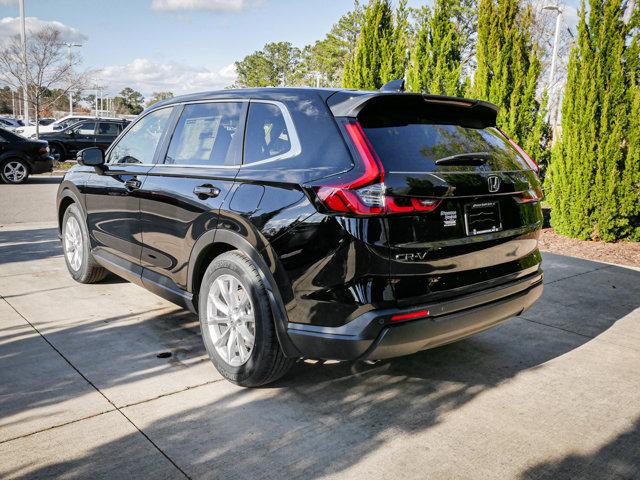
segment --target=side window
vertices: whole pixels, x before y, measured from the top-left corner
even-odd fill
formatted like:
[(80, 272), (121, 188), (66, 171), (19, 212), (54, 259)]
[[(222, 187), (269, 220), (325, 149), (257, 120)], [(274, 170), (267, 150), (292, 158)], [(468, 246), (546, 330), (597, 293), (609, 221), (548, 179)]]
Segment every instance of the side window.
[(165, 163), (180, 165), (236, 165), (236, 158), (237, 146), (241, 139), (241, 132), (238, 132), (243, 105), (236, 102), (208, 103), (186, 105), (177, 124), (167, 152)]
[(116, 123), (101, 122), (98, 124), (98, 128), (97, 135), (105, 135), (116, 136), (120, 133), (121, 129), (120, 130), (120, 125)]
[(96, 125), (94, 121), (89, 123), (84, 123), (75, 128), (74, 131), (76, 134), (83, 135), (92, 135), (95, 133), (95, 129)]
[(152, 164), (155, 152), (170, 117), (172, 111), (172, 107), (160, 109), (146, 115), (133, 125), (128, 131), (118, 142), (110, 152), (107, 162), (113, 164)]
[(246, 131), (244, 163), (246, 164), (264, 160), (284, 154), (291, 150), (291, 138), (282, 111), (277, 105), (264, 103), (251, 103), (249, 111)]

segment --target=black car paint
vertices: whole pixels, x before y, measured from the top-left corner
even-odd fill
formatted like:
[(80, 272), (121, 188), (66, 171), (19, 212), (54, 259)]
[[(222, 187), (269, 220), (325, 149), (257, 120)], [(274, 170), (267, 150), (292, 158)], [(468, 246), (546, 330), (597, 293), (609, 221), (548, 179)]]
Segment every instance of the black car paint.
[[(261, 266), (276, 322), (278, 337), (286, 355), (349, 359), (364, 355), (389, 325), (389, 312), (467, 296), (523, 281), (533, 302), (539, 295), (541, 276), (537, 237), (542, 221), (539, 204), (516, 206), (511, 194), (539, 185), (536, 175), (528, 171), (498, 172), (503, 181), (499, 199), (505, 226), (501, 232), (471, 237), (442, 230), (441, 209), (459, 211), (466, 187), (471, 200), (479, 191), (472, 186), (489, 173), (479, 168), (473, 175), (460, 173), (416, 175), (410, 185), (391, 174), (386, 176), (389, 191), (419, 193), (426, 190), (443, 198), (442, 207), (429, 214), (355, 218), (328, 214), (319, 210), (309, 187), (322, 178), (338, 178), (353, 167), (352, 155), (329, 108), (333, 94), (348, 100), (356, 93), (306, 89), (254, 89), (192, 95), (161, 102), (150, 109), (208, 100), (252, 101), (256, 99), (282, 102), (291, 114), (303, 147), (297, 158), (227, 169), (166, 166), (160, 163), (167, 138), (156, 155), (154, 166), (109, 167), (100, 175), (93, 167), (77, 166), (67, 174), (59, 189), (58, 207), (61, 212), (72, 201), (77, 202), (92, 219), (89, 223), (92, 248), (98, 262), (122, 276), (195, 312), (200, 278), (212, 256), (229, 249), (240, 249)], [(193, 193), (193, 187), (208, 184), (220, 189), (219, 197), (203, 199)], [(420, 262), (406, 261), (406, 253), (421, 253)], [(452, 184), (458, 189), (456, 198), (446, 198)], [(351, 352), (346, 340), (358, 342), (360, 346)], [(134, 179), (140, 186), (132, 190), (125, 185)], [(361, 330), (354, 329), (366, 320), (371, 322)]]
[(41, 150), (47, 147), (48, 143), (42, 140), (30, 140), (17, 135), (0, 128), (0, 136), (6, 141), (0, 141), (0, 167), (5, 162), (12, 159), (19, 159), (25, 162), (29, 169), (29, 174), (34, 174), (47, 173), (53, 171), (53, 158), (47, 153)]
[[(97, 119), (90, 119), (82, 120), (66, 128), (40, 134), (40, 139), (45, 140), (51, 145), (59, 146), (66, 158), (72, 158), (81, 150), (85, 148), (96, 147), (106, 151), (117, 137), (117, 135), (102, 135), (97, 132), (99, 123), (115, 124), (120, 126), (120, 130), (124, 129), (129, 122), (127, 120)], [(89, 135), (74, 133), (75, 130), (82, 125), (94, 123), (96, 125), (93, 134)]]

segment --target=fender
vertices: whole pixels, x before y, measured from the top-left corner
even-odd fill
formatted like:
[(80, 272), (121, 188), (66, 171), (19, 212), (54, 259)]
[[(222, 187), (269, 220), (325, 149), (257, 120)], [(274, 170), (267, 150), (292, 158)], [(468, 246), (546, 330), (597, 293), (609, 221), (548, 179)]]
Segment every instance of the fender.
[(230, 245), (247, 255), (259, 267), (258, 271), (266, 288), (274, 320), (277, 337), (284, 352), (287, 357), (301, 357), (302, 355), (290, 340), (287, 331), (288, 316), (275, 276), (280, 278), (280, 284), (286, 284), (280, 271), (272, 260), (277, 258), (268, 243), (260, 252), (242, 236), (232, 231), (223, 229), (206, 231), (197, 241), (192, 250), (189, 261), (188, 276), (188, 291), (194, 294), (193, 304), (198, 305), (197, 295), (193, 292), (195, 267), (199, 257), (205, 248), (215, 243), (222, 243)]
[(62, 219), (60, 215), (60, 209), (61, 205), (65, 199), (70, 198), (80, 209), (82, 214), (86, 217), (86, 210), (84, 202), (84, 195), (81, 194), (76, 185), (71, 182), (65, 181), (63, 180), (59, 187), (56, 202), (56, 209), (58, 221), (58, 230), (60, 236), (61, 228), (61, 223)]

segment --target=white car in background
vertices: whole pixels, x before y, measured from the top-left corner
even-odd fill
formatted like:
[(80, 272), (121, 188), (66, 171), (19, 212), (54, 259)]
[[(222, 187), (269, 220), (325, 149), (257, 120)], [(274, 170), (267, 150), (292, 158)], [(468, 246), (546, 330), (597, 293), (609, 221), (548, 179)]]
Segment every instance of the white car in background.
[[(87, 119), (95, 119), (95, 116), (83, 115), (68, 115), (48, 125), (40, 125), (39, 129), (39, 133), (59, 131), (80, 121)], [(36, 133), (36, 126), (26, 126), (15, 129), (15, 133), (19, 134), (27, 138), (34, 137)], [(114, 119), (116, 118), (110, 117), (108, 119)], [(104, 119), (108, 117), (100, 117)]]
[(3, 128), (9, 131), (15, 132), (17, 129), (24, 128), (23, 123), (20, 121), (16, 119), (7, 117), (0, 117), (0, 128)]

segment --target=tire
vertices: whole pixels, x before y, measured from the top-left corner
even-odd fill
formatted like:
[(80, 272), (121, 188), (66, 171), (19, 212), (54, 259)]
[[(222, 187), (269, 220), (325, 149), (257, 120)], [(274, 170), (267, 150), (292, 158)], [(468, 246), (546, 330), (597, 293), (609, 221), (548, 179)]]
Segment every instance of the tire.
[(54, 161), (60, 162), (64, 161), (66, 158), (66, 153), (63, 147), (60, 145), (56, 143), (51, 143), (53, 144), (49, 144), (49, 154), (54, 157)]
[(70, 274), (77, 282), (87, 284), (98, 282), (107, 276), (108, 271), (102, 267), (96, 262), (91, 253), (88, 232), (84, 219), (79, 209), (75, 204), (71, 204), (65, 212), (62, 225), (62, 232), (63, 252), (66, 264)]
[[(259, 273), (258, 267), (245, 255), (237, 251), (229, 251), (215, 258), (206, 270), (201, 285), (199, 299), (199, 315), (203, 340), (211, 361), (222, 376), (234, 384), (247, 387), (256, 387), (276, 381), (288, 371), (294, 360), (285, 357), (276, 335), (274, 321), (265, 287)], [(218, 309), (226, 305), (227, 310), (235, 311), (231, 317), (224, 314), (224, 309)], [(251, 333), (253, 336), (253, 344), (249, 349)], [(253, 316), (253, 330), (250, 321), (245, 321)], [(227, 332), (226, 339), (223, 332)]]
[(17, 158), (12, 158), (3, 162), (0, 168), (0, 177), (2, 181), (8, 184), (21, 184), (26, 182), (29, 177), (30, 172), (28, 164), (22, 160)]

